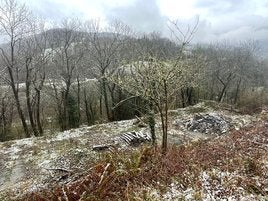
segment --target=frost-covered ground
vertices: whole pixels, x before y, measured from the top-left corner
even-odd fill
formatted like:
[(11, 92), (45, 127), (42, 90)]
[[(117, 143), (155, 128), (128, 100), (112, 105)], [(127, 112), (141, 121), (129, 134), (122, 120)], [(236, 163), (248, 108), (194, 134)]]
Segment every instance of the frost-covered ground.
[(132, 125), (134, 120), (130, 120), (126, 121), (114, 122), (106, 124), (102, 124), (60, 132), (50, 136), (28, 138), (0, 143), (0, 199), (4, 191), (18, 189), (18, 192), (24, 192), (29, 189), (35, 189), (41, 187), (47, 183), (56, 180), (61, 179), (62, 173), (61, 175), (57, 169), (65, 169), (69, 171), (81, 168), (98, 158), (99, 154), (92, 151), (93, 145), (108, 142), (112, 139), (112, 137), (136, 128)]
[[(186, 153), (186, 157), (184, 158), (185, 164), (182, 166), (184, 170), (179, 174), (172, 174), (172, 181), (168, 186), (164, 186), (162, 191), (157, 188), (150, 186), (142, 190), (147, 193), (147, 199), (153, 201), (157, 201), (161, 200), (166, 201), (180, 200), (193, 201), (197, 200), (214, 201), (214, 200), (235, 201), (239, 200), (246, 201), (268, 201), (268, 124), (267, 119), (264, 121), (259, 121), (239, 131), (234, 131), (228, 135), (223, 135), (204, 142), (189, 145), (182, 154)], [(192, 153), (189, 157), (189, 152)], [(176, 164), (174, 162), (170, 164)]]
[[(200, 173), (199, 177), (200, 185), (200, 189), (195, 189), (192, 187), (186, 188), (178, 182), (173, 182), (167, 187), (167, 191), (163, 194), (156, 190), (152, 188), (152, 189), (148, 188), (150, 199), (156, 201), (162, 200), (165, 201), (178, 201), (182, 200), (187, 201), (194, 201), (198, 200), (207, 201), (214, 201), (218, 200), (227, 201), (266, 201), (267, 197), (261, 195), (257, 195), (253, 193), (249, 193), (248, 190), (242, 187), (237, 187), (236, 183), (241, 177), (238, 172), (223, 172), (219, 170), (214, 169), (211, 171), (205, 171)], [(267, 193), (268, 188), (264, 189)]]
[[(148, 128), (140, 128), (134, 119), (125, 121), (113, 122), (105, 124), (101, 124), (88, 127), (83, 127), (62, 132), (56, 133), (52, 135), (36, 138), (23, 139), (0, 143), (0, 197), (2, 201), (8, 191), (9, 195), (17, 196), (25, 192), (39, 189), (53, 182), (66, 182), (65, 176), (70, 175), (74, 172), (83, 171), (86, 167), (90, 167), (91, 163), (99, 158), (100, 153), (91, 150), (94, 145), (105, 143), (110, 143), (112, 138), (128, 131), (138, 131), (149, 132)], [(185, 123), (193, 118), (196, 113), (216, 115), (226, 118), (232, 125), (234, 129), (238, 129), (243, 126), (249, 124), (258, 118), (246, 115), (239, 115), (231, 113), (227, 111), (216, 111), (209, 107), (203, 104), (199, 104), (194, 107), (170, 111), (170, 117), (169, 142), (177, 144), (186, 143), (190, 142), (194, 140), (214, 137), (213, 133), (207, 134), (187, 130)], [(161, 129), (159, 121), (157, 127), (158, 140), (160, 141)], [(166, 200), (169, 200), (169, 194), (167, 193)], [(171, 185), (171, 193), (174, 189)], [(205, 171), (201, 176), (206, 174)], [(192, 190), (188, 189), (189, 193)]]

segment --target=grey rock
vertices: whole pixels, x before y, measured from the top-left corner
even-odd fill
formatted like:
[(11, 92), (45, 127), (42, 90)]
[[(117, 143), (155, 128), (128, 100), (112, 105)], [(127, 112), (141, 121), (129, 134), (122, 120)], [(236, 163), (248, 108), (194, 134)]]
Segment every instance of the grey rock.
[(230, 122), (226, 119), (220, 116), (213, 114), (205, 114), (203, 115), (200, 114), (196, 115), (190, 120), (186, 122), (186, 128), (191, 131), (204, 133), (207, 134), (216, 134), (220, 135), (225, 133), (229, 131), (230, 130), (232, 126)]

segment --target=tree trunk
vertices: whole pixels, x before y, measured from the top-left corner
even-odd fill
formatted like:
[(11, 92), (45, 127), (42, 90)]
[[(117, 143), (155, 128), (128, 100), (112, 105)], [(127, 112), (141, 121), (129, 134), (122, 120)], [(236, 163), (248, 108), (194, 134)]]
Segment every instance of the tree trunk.
[(210, 90), (209, 94), (210, 93), (209, 99), (211, 100), (215, 100), (214, 88), (215, 84), (215, 80), (213, 77), (211, 86)]
[(43, 127), (41, 121), (41, 115), (40, 117), (41, 112), (40, 110), (41, 104), (41, 90), (42, 90), (45, 79), (45, 73), (43, 73), (41, 77), (40, 84), (39, 82), (38, 86), (35, 86), (35, 103), (36, 101), (35, 108), (35, 112), (37, 128), (40, 136), (41, 135), (42, 137), (43, 133)]
[(240, 77), (237, 84), (236, 91), (235, 95), (234, 104), (237, 104), (238, 99), (240, 90), (241, 81), (242, 81), (241, 77)]
[(0, 134), (0, 141), (4, 141), (7, 133), (7, 125), (6, 110), (7, 105), (6, 105), (5, 101), (5, 97), (3, 97), (1, 101), (1, 113), (0, 126), (3, 128), (1, 129), (2, 131)]
[(105, 107), (106, 111), (107, 118), (110, 122), (112, 120), (110, 114), (109, 107), (108, 96), (106, 88), (106, 79), (104, 78), (102, 78), (102, 92), (103, 94)]
[(149, 106), (149, 124), (151, 135), (152, 140), (152, 144), (155, 145), (157, 144), (156, 140), (155, 127), (155, 118), (153, 105), (152, 101), (150, 101)]
[(102, 119), (103, 114), (102, 103), (102, 94), (99, 98), (99, 108), (100, 116)]
[(32, 59), (27, 58), (26, 61), (26, 83), (25, 81), (26, 87), (26, 101), (28, 113), (30, 122), (32, 129), (33, 132), (35, 136), (38, 136), (39, 134), (34, 121), (33, 114), (33, 110), (31, 102), (31, 96), (30, 81), (31, 83), (30, 76), (31, 76), (30, 73), (31, 73), (29, 67), (31, 60)]
[(62, 104), (63, 97), (62, 93), (60, 98), (60, 96), (57, 88), (55, 84), (55, 83), (52, 84), (54, 91), (55, 97), (57, 105), (57, 109), (56, 110), (58, 114), (58, 122), (60, 126), (62, 132), (63, 131), (64, 131), (63, 119)]
[(88, 103), (86, 92), (84, 89), (84, 99), (85, 109), (86, 117), (88, 125), (90, 125), (90, 113)]
[(80, 125), (81, 117), (80, 107), (81, 103), (80, 97), (81, 89), (80, 80), (78, 75), (77, 77), (77, 108), (78, 112), (77, 110), (78, 114), (78, 125)]
[(168, 132), (167, 134), (168, 128), (168, 97), (167, 84), (168, 83), (164, 82), (164, 99), (165, 97), (164, 104), (164, 114), (161, 108), (160, 116), (161, 115), (162, 128), (163, 134), (162, 149), (162, 153), (165, 154), (166, 154), (167, 150), (167, 140)]
[[(108, 88), (110, 93), (112, 108), (114, 108), (116, 102), (115, 93), (115, 84), (113, 87), (109, 87), (108, 85)], [(114, 109), (112, 109), (110, 113), (110, 119), (108, 120), (113, 121), (118, 120), (118, 118)], [(119, 99), (118, 103), (120, 101)]]
[(64, 91), (62, 92), (63, 104), (62, 119), (62, 128), (64, 130), (62, 131), (67, 130), (67, 101), (68, 95), (66, 95), (66, 91)]
[(186, 106), (185, 100), (185, 96), (184, 89), (181, 89), (181, 95), (182, 103), (182, 107), (185, 108)]
[(36, 115), (37, 129), (38, 127), (39, 135), (43, 136), (41, 135), (43, 135), (43, 131), (40, 115), (40, 109), (41, 95), (41, 91), (36, 89), (36, 95), (37, 95), (36, 99), (37, 99), (36, 103), (36, 107), (35, 111)]
[(193, 105), (194, 103), (193, 96), (194, 98), (194, 92), (193, 87), (187, 87), (186, 91), (187, 93), (187, 105)]
[(224, 97), (225, 92), (226, 94), (227, 88), (229, 85), (232, 79), (232, 73), (229, 73), (229, 74), (226, 80), (228, 81), (224, 82), (222, 79), (221, 80), (219, 76), (218, 78), (221, 83), (222, 83), (223, 87), (220, 93), (218, 98), (218, 102), (222, 102)]
[(218, 98), (218, 102), (222, 102), (223, 100), (224, 95), (227, 87), (227, 85), (224, 85), (220, 93)]
[(167, 128), (165, 116), (167, 116), (162, 112), (164, 111), (160, 111), (161, 124), (162, 128), (162, 152), (164, 154), (166, 154), (167, 150)]
[(31, 137), (25, 118), (25, 117), (22, 110), (21, 105), (19, 98), (19, 87), (16, 88), (15, 83), (13, 72), (14, 66), (15, 68), (14, 62), (15, 64), (14, 50), (15, 52), (14, 47), (15, 44), (14, 39), (12, 34), (10, 46), (11, 50), (11, 57), (10, 64), (7, 68), (10, 80), (10, 86), (11, 86), (15, 101), (15, 102), (20, 119), (23, 127), (24, 132), (26, 137)]
[(21, 106), (18, 94), (18, 89), (16, 89), (16, 88), (13, 75), (12, 69), (9, 67), (8, 68), (10, 79), (10, 83), (14, 97), (17, 110), (23, 127), (24, 132), (26, 137), (31, 137), (25, 118), (23, 112), (21, 108)]
[(69, 124), (67, 111), (69, 106), (68, 107), (68, 102), (70, 89), (71, 83), (71, 82), (69, 77), (68, 80), (66, 82), (66, 89), (67, 90), (63, 91), (63, 129), (66, 130), (69, 128)]

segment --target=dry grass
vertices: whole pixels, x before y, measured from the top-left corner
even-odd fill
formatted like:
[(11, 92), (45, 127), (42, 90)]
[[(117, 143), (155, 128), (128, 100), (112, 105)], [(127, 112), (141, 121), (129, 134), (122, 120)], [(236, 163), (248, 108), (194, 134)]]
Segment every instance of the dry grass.
[[(209, 172), (212, 185), (210, 187), (209, 191), (217, 190), (217, 185), (220, 183), (224, 188), (217, 192), (214, 196), (221, 198), (238, 193), (236, 189), (243, 188), (247, 193), (268, 198), (268, 193), (266, 188), (268, 185), (268, 124), (267, 119), (238, 131), (233, 131), (231, 134), (222, 136), (209, 140), (200, 140), (191, 144), (170, 147), (166, 155), (162, 155), (158, 148), (144, 147), (140, 150), (129, 152), (123, 152), (117, 151), (113, 153), (106, 153), (95, 165), (74, 181), (64, 185), (59, 184), (53, 187), (36, 192), (30, 193), (18, 200), (44, 201), (49, 200), (54, 201), (63, 200), (70, 201), (81, 200), (150, 200), (149, 191), (145, 187), (152, 187), (162, 194), (165, 194), (169, 185), (175, 180), (179, 184), (182, 191), (190, 187), (195, 189), (195, 200), (202, 199), (202, 195), (209, 189), (204, 189), (200, 175), (205, 172)], [(235, 173), (236, 176), (228, 179), (222, 180), (216, 173), (212, 174), (215, 170), (222, 172)]]

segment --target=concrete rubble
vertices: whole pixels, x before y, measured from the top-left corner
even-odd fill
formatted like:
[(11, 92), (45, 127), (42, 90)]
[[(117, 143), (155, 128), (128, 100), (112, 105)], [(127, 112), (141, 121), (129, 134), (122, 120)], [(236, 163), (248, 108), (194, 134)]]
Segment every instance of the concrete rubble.
[(186, 122), (185, 123), (187, 129), (191, 131), (198, 132), (206, 134), (215, 134), (219, 135), (227, 133), (233, 127), (231, 123), (228, 119), (218, 115), (219, 114), (197, 114), (191, 119)]

